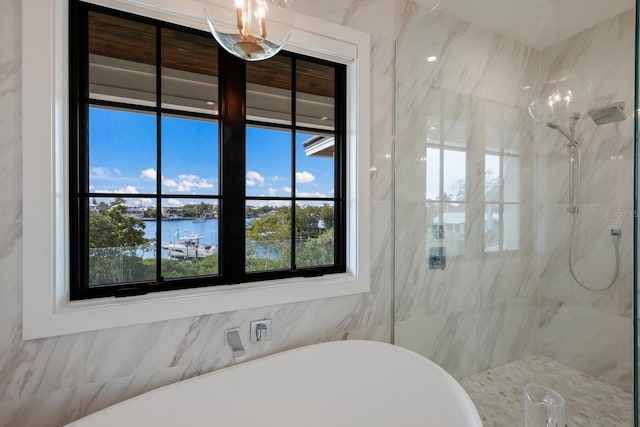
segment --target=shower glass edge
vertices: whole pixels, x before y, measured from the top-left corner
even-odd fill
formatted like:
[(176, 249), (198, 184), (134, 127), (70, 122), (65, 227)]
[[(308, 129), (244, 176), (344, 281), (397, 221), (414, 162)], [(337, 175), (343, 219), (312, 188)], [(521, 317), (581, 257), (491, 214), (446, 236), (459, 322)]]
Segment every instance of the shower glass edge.
[(640, 0), (636, 0), (635, 11), (636, 9), (635, 36), (635, 78), (634, 99), (635, 103), (634, 116), (634, 225), (634, 237), (633, 252), (634, 256), (633, 271), (633, 305), (634, 327), (634, 359), (633, 374), (634, 380), (633, 384), (634, 394), (634, 426), (639, 427), (640, 423), (639, 387), (639, 351), (638, 346), (640, 342), (638, 335), (640, 331), (638, 307), (638, 265), (640, 261), (638, 257), (638, 242), (639, 236), (638, 227), (639, 223), (638, 218), (638, 209), (639, 173), (638, 169), (639, 163), (638, 157), (639, 153), (638, 146), (638, 112), (640, 108), (639, 96), (640, 76), (639, 70), (640, 66), (640, 34), (639, 30), (640, 18)]

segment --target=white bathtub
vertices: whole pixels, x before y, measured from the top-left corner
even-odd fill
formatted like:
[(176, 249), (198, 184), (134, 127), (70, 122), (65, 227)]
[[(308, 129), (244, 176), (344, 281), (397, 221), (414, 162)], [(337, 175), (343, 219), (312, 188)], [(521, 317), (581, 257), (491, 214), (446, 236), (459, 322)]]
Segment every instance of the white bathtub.
[(434, 363), (412, 352), (392, 345), (369, 341), (338, 341), (303, 347), (237, 365), (167, 386), (138, 396), (88, 416), (71, 424), (75, 427), (152, 426), (277, 427), (351, 427), (355, 426), (378, 427), (481, 427), (482, 423), (471, 400), (456, 380)]

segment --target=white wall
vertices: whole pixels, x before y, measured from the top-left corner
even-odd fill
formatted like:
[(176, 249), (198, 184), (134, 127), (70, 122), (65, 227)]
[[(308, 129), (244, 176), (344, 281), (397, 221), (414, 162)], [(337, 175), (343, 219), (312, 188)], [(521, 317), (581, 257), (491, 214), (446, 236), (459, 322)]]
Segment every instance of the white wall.
[(0, 424), (20, 426), (58, 426), (142, 392), (231, 364), (231, 352), (224, 343), (223, 330), (228, 327), (240, 326), (246, 330), (251, 320), (271, 318), (273, 322), (273, 340), (261, 348), (244, 342), (249, 359), (294, 347), (328, 340), (360, 338), (390, 341), (392, 266), (391, 228), (392, 222), (391, 169), (392, 131), (393, 57), (396, 5), (386, 0), (354, 1), (335, 0), (323, 2), (299, 0), (299, 12), (346, 25), (372, 34), (372, 104), (371, 197), (371, 238), (372, 292), (368, 295), (339, 298), (198, 317), (25, 342), (21, 341), (21, 266), (24, 261), (37, 268), (38, 260), (22, 258), (21, 190), (22, 182), (20, 47), (21, 0), (0, 0), (0, 183), (0, 235), (4, 239), (0, 249)]

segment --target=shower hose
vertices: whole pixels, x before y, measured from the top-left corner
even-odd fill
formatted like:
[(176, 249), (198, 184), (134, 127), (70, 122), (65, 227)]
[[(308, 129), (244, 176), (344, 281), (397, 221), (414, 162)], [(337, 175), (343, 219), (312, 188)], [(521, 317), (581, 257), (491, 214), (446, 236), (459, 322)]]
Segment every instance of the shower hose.
[(614, 241), (615, 261), (615, 271), (613, 277), (608, 285), (604, 288), (595, 289), (587, 286), (580, 280), (576, 276), (573, 265), (573, 249), (575, 238), (575, 234), (578, 212), (578, 199), (580, 186), (581, 168), (581, 154), (579, 146), (577, 144), (573, 144), (571, 148), (571, 157), (577, 152), (577, 174), (575, 194), (575, 212), (573, 212), (572, 224), (570, 234), (568, 261), (570, 273), (578, 285), (589, 291), (600, 292), (605, 291), (611, 288), (615, 282), (619, 274), (619, 233), (611, 234)]

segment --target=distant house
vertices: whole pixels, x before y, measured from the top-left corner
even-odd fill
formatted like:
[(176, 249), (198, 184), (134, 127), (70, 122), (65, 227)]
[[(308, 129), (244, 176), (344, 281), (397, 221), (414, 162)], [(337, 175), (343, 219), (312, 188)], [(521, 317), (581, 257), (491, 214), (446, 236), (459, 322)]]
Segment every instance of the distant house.
[(183, 219), (183, 207), (179, 206), (173, 206), (169, 207), (164, 207), (161, 209), (162, 217), (168, 219)]
[(127, 206), (127, 211), (125, 215), (126, 216), (133, 217), (139, 219), (143, 219), (145, 215), (147, 208), (142, 206)]
[(303, 146), (305, 153), (308, 157), (316, 157), (333, 158), (335, 150), (335, 137), (331, 136), (314, 136), (303, 142)]

